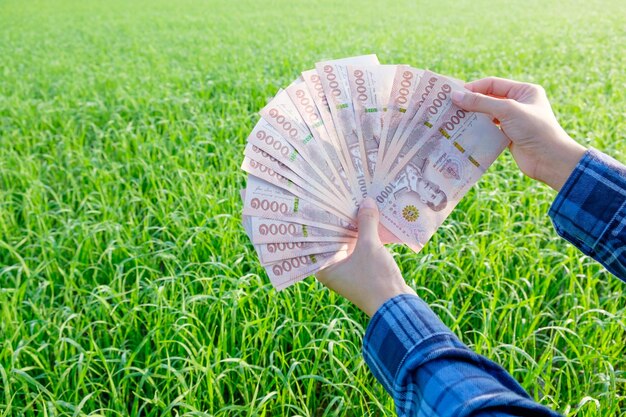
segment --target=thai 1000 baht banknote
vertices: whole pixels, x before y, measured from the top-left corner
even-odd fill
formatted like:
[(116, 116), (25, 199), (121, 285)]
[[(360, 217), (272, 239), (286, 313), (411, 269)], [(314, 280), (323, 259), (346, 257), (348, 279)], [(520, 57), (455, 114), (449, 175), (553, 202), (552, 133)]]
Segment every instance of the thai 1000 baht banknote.
[(341, 261), (349, 256), (349, 251), (340, 251), (333, 253), (325, 253), (313, 255), (304, 255), (288, 259), (284, 259), (265, 266), (270, 280), (275, 288), (279, 291), (298, 281), (299, 281), (311, 275), (328, 266)]
[(368, 187), (373, 180), (383, 125), (383, 118), (389, 98), (391, 88), (397, 65), (348, 65), (348, 76), (350, 91), (356, 122), (356, 128), (360, 151), (361, 160), (363, 164)]
[(251, 217), (251, 239), (253, 244), (270, 243), (305, 242), (349, 242), (354, 240), (357, 236), (356, 232), (346, 230), (341, 232), (298, 223), (255, 217)]
[[(383, 128), (381, 134), (381, 138), (376, 165), (381, 166), (393, 138), (397, 130), (399, 125), (406, 113), (409, 102), (417, 88), (425, 70), (413, 68), (406, 65), (398, 65), (395, 74), (383, 122)], [(379, 170), (374, 177), (375, 182), (381, 171)]]
[[(255, 244), (253, 245), (263, 266), (280, 260), (293, 258), (298, 256), (319, 254), (332, 252), (352, 250), (356, 242), (356, 238), (349, 242), (304, 242), (300, 241), (267, 243)], [(242, 217), (242, 224), (250, 240), (252, 240), (253, 232), (253, 217), (244, 215)]]
[(305, 178), (308, 183), (317, 191), (319, 196), (335, 204), (340, 205), (337, 201), (337, 196), (332, 194), (322, 178), (294, 147), (291, 143), (287, 140), (262, 117), (255, 126), (248, 138), (248, 142), (271, 155), (290, 169), (301, 178)]
[(388, 172), (393, 170), (395, 166), (402, 163), (402, 158), (412, 149), (416, 146), (420, 146), (420, 141), (427, 138), (437, 129), (439, 122), (439, 118), (444, 113), (441, 109), (445, 110), (451, 103), (450, 99), (453, 83), (447, 78), (431, 72), (427, 72), (424, 78), (427, 82), (423, 92), (418, 89), (417, 94), (419, 98), (417, 105), (413, 107), (415, 113), (398, 140), (394, 141), (389, 150), (388, 157), (384, 162), (382, 169), (382, 173)]
[[(469, 158), (470, 162), (479, 167), (488, 167), (502, 151), (504, 145), (508, 145), (508, 140), (500, 130), (492, 124), (490, 119), (486, 116), (464, 111), (452, 103), (451, 96), (453, 91), (465, 91), (464, 87), (459, 86), (455, 81), (439, 75), (434, 76), (439, 80), (434, 83), (435, 87), (423, 102), (413, 121), (403, 135), (406, 139), (387, 174), (387, 178), (393, 178), (402, 167), (417, 153), (423, 154), (427, 144), (432, 144), (433, 138), (443, 137), (447, 145)], [(480, 131), (484, 132), (484, 137), (480, 136)]]
[(288, 167), (270, 154), (250, 143), (248, 143), (244, 149), (244, 156), (250, 159), (257, 161), (284, 176), (295, 184), (313, 193), (317, 192), (314, 187)]
[(301, 75), (309, 91), (322, 120), (323, 120), (325, 129), (332, 143), (336, 150), (345, 172), (349, 172), (349, 167), (348, 162), (343, 155), (337, 134), (336, 127), (332, 118), (328, 101), (325, 94), (321, 79), (316, 70), (312, 68), (312, 70), (303, 71)]
[(353, 220), (344, 216), (338, 216), (321, 208), (314, 202), (299, 197), (270, 183), (249, 175), (243, 198), (244, 202), (243, 214), (247, 215), (294, 222), (340, 231), (349, 230), (356, 231), (357, 227)]
[(441, 118), (441, 127), (419, 146), (411, 150), (389, 176), (386, 184), (378, 186), (373, 192), (380, 209), (381, 223), (414, 250), (419, 251), (435, 232), (459, 201), (509, 143), (508, 139), (492, 122), (489, 117), (482, 114), (464, 111), (453, 105), (449, 105)]
[[(322, 145), (326, 153), (329, 163), (334, 166), (342, 182), (347, 193), (346, 198), (352, 202), (355, 212), (358, 206), (358, 202), (352, 192), (350, 182), (346, 172), (346, 165), (341, 155), (340, 149), (329, 133), (323, 116), (317, 106), (312, 94), (303, 79), (303, 77), (300, 77), (287, 87), (286, 91), (306, 124), (318, 143)], [(326, 110), (330, 119), (330, 113)]]
[(329, 159), (323, 147), (317, 141), (300, 115), (296, 107), (285, 90), (280, 90), (276, 95), (260, 112), (261, 116), (273, 126), (287, 140), (291, 143), (294, 147), (309, 163), (312, 168), (316, 171), (318, 175), (324, 179), (331, 192), (337, 196), (339, 203), (345, 204), (347, 192), (334, 166), (329, 163)]
[(329, 253), (348, 250), (355, 243), (335, 242), (289, 242), (283, 243), (278, 243), (258, 244), (254, 245), (262, 265), (266, 265), (284, 259), (293, 258), (297, 256), (321, 254), (322, 253)]
[(395, 164), (402, 164), (402, 160), (397, 156), (404, 155), (412, 148), (421, 146), (420, 142), (430, 136), (434, 130), (440, 129), (441, 118), (452, 105), (451, 98), (451, 92), (455, 89), (463, 89), (463, 87), (458, 85), (455, 80), (436, 74), (432, 73), (429, 80), (429, 85), (432, 85), (432, 90), (424, 98), (417, 112), (404, 131), (396, 148), (393, 152), (397, 155), (395, 163), (390, 165), (388, 169), (392, 170)]
[(257, 161), (246, 156), (240, 168), (251, 175), (289, 192), (296, 196), (307, 200), (316, 203), (319, 207), (340, 217), (350, 218), (339, 210), (338, 210), (331, 204), (326, 203), (324, 199), (320, 198), (313, 192), (301, 187), (282, 175), (280, 171), (276, 171)]
[(316, 69), (321, 81), (337, 131), (338, 141), (345, 159), (348, 163), (348, 174), (351, 180), (353, 194), (357, 194), (359, 201), (367, 196), (367, 181), (361, 156), (357, 131), (348, 78), (347, 65), (375, 65), (379, 64), (378, 60), (375, 55), (364, 56), (332, 61), (324, 61), (316, 63)]

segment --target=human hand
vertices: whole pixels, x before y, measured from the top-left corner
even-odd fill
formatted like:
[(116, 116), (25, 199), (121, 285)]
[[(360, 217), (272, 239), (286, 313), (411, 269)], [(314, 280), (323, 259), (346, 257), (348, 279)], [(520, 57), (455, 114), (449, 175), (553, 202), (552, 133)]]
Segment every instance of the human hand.
[(366, 198), (361, 205), (358, 214), (358, 239), (353, 253), (342, 262), (332, 265), (316, 274), (317, 279), (326, 286), (349, 300), (371, 317), (385, 301), (397, 295), (404, 294), (415, 294), (415, 291), (406, 284), (394, 259), (381, 242), (378, 232), (379, 218), (379, 212), (375, 201), (371, 198)]
[(472, 92), (452, 93), (452, 101), (464, 110), (486, 113), (498, 122), (503, 132), (511, 141), (510, 150), (518, 166), (524, 174), (547, 184), (557, 191), (559, 191), (587, 149), (575, 141), (565, 132), (556, 119), (544, 90), (542, 86), (493, 77), (490, 77), (468, 83), (464, 86)]

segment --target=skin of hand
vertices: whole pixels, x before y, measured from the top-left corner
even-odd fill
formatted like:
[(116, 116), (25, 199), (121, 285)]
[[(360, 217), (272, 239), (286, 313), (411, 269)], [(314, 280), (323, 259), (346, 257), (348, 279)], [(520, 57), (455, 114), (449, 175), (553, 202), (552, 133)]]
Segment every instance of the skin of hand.
[(406, 284), (395, 261), (389, 252), (382, 244), (378, 234), (379, 216), (378, 208), (373, 198), (366, 198), (360, 206), (358, 214), (358, 238), (353, 253), (342, 262), (332, 265), (316, 274), (317, 279), (324, 285), (352, 302), (359, 308), (371, 317), (385, 301), (397, 295), (404, 294), (411, 294), (415, 295), (415, 291)]
[(566, 133), (557, 121), (545, 92), (542, 86), (493, 77), (472, 81), (465, 85), (469, 92), (452, 92), (452, 101), (458, 106), (465, 110), (488, 114), (499, 124), (503, 132), (511, 141), (510, 150), (518, 166), (524, 174), (545, 183), (557, 191), (559, 191), (587, 149), (579, 144)]

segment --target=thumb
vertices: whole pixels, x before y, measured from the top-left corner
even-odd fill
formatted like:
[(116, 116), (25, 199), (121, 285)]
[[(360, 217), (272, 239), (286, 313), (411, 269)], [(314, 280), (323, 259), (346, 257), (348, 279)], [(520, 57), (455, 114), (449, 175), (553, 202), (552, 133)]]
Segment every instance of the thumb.
[(361, 203), (358, 214), (358, 235), (357, 246), (365, 244), (381, 244), (378, 233), (379, 211), (376, 202), (370, 197), (368, 197)]
[(502, 118), (509, 105), (508, 100), (504, 99), (496, 98), (481, 94), (467, 91), (452, 91), (451, 98), (453, 103), (465, 110), (489, 114), (489, 115), (498, 119)]

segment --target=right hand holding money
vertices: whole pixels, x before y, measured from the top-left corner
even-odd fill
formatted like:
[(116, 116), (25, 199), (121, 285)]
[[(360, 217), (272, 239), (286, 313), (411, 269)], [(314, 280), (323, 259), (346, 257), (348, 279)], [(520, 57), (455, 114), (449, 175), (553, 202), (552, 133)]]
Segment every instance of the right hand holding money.
[(465, 110), (485, 113), (497, 120), (502, 130), (511, 141), (510, 150), (521, 171), (529, 177), (542, 181), (557, 191), (559, 191), (585, 152), (585, 148), (572, 139), (563, 129), (557, 121), (545, 92), (542, 86), (493, 77), (489, 77), (466, 84), (466, 88), (471, 92), (457, 92), (452, 95), (453, 102)]

